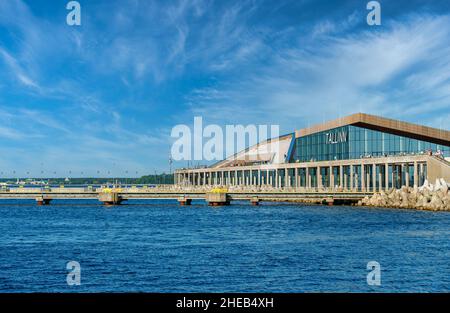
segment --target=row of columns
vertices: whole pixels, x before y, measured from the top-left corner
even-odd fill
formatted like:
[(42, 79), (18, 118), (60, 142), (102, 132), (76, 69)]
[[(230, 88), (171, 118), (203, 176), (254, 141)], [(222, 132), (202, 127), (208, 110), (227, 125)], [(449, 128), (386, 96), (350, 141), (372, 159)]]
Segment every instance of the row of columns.
[(426, 163), (411, 162), (413, 163), (385, 163), (341, 165), (335, 166), (318, 166), (291, 168), (259, 169), (225, 169), (218, 171), (194, 171), (196, 170), (175, 173), (175, 179), (178, 185), (208, 186), (220, 185), (223, 186), (271, 186), (277, 188), (285, 187), (324, 188), (339, 188), (347, 190), (352, 190), (373, 191), (392, 188), (399, 188), (402, 186), (412, 187), (421, 185), (426, 176)]

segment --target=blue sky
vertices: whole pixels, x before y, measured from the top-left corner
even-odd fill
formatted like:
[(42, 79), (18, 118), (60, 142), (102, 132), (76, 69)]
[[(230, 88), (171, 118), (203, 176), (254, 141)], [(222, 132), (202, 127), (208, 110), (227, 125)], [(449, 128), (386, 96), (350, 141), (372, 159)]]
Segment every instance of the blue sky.
[[(360, 111), (447, 129), (450, 118), (450, 1), (381, 1), (382, 25), (369, 27), (366, 22), (366, 1), (159, 1), (139, 0), (121, 1), (79, 0), (82, 8), (81, 26), (67, 26), (66, 0), (0, 0), (0, 177), (23, 176), (136, 176), (169, 170), (168, 159), (172, 142), (170, 131), (177, 124), (192, 124), (194, 116), (202, 116), (205, 124), (280, 124), (282, 134), (309, 125)], [(172, 166), (184, 166), (186, 161)]]

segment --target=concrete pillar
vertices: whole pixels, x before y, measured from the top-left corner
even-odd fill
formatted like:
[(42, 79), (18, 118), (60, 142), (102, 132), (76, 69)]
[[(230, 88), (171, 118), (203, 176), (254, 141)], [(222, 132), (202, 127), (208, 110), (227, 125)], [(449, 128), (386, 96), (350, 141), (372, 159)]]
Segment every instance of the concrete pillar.
[(389, 164), (387, 163), (386, 162), (384, 167), (385, 169), (385, 186), (386, 192), (389, 188)]
[(285, 168), (285, 181), (284, 183), (285, 187), (290, 187), (290, 180), (289, 173), (287, 168)]
[(180, 197), (178, 200), (179, 204), (182, 206), (184, 206), (191, 205), (192, 199), (188, 198), (187, 198), (183, 196), (184, 197)]
[(383, 187), (382, 186), (383, 182), (382, 171), (383, 166), (381, 165), (379, 166), (378, 181), (378, 191), (382, 191)]
[(409, 182), (410, 178), (409, 171), (409, 164), (405, 164), (404, 166), (405, 174), (405, 186), (408, 187), (410, 186)]
[(414, 163), (414, 175), (413, 173), (414, 177), (413, 176), (414, 183), (414, 188), (417, 188), (419, 183), (418, 182), (418, 165), (416, 160)]
[(330, 166), (329, 169), (329, 180), (330, 188), (333, 190), (335, 186), (335, 179), (334, 170), (333, 166)]
[(391, 180), (392, 182), (392, 188), (395, 188), (395, 181), (394, 170), (396, 166), (395, 164), (390, 165), (392, 166)]
[[(423, 177), (424, 180), (429, 178), (425, 176), (424, 169), (424, 163), (420, 163), (420, 170), (419, 174), (422, 178)], [(419, 184), (421, 184), (421, 179), (419, 179)], [(428, 172), (427, 175), (428, 177)]]
[(226, 185), (224, 184), (224, 180), (225, 174), (224, 176), (224, 171), (222, 171), (221, 174), (221, 185)]
[(322, 185), (322, 176), (320, 171), (320, 167), (316, 167), (316, 174), (317, 188), (320, 188)]
[[(343, 175), (343, 186), (344, 190), (348, 190), (347, 182), (348, 178), (346, 171)], [(342, 170), (344, 170), (344, 167), (342, 167)]]
[(307, 184), (305, 184), (307, 189), (310, 189), (311, 187), (311, 180), (309, 172), (309, 168), (307, 167), (306, 166), (305, 176), (306, 174), (305, 181), (306, 179), (305, 183)]
[(376, 192), (377, 188), (376, 187), (377, 178), (376, 173), (376, 164), (373, 164), (372, 167), (372, 191), (375, 192)]
[(341, 164), (339, 167), (339, 186), (340, 188), (344, 188), (344, 180), (343, 167)]
[(354, 169), (353, 167), (355, 166), (351, 165), (350, 166), (350, 190), (353, 190), (354, 188)]
[(51, 200), (52, 199), (46, 198), (42, 198), (44, 197), (40, 196), (36, 198), (36, 202), (38, 206), (49, 205)]
[(295, 187), (297, 188), (300, 187), (299, 181), (298, 170), (299, 170), (298, 168), (294, 168), (295, 183)]
[(366, 189), (365, 169), (364, 164), (361, 164), (361, 190), (363, 191), (367, 190)]
[(260, 205), (259, 204), (259, 200), (257, 196), (253, 196), (255, 197), (252, 197), (250, 201), (251, 205), (256, 206)]
[(275, 169), (275, 187), (278, 188), (279, 186), (279, 176), (278, 169)]

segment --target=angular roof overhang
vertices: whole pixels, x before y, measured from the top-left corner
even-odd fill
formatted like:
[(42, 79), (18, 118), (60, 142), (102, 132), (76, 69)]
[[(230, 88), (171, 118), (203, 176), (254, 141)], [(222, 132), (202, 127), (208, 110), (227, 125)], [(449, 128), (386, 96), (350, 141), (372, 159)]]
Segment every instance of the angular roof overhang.
[(381, 117), (363, 113), (358, 113), (344, 117), (336, 119), (325, 123), (298, 130), (294, 133), (296, 138), (348, 125), (352, 125), (392, 134), (429, 142), (446, 146), (450, 146), (450, 131), (420, 125)]

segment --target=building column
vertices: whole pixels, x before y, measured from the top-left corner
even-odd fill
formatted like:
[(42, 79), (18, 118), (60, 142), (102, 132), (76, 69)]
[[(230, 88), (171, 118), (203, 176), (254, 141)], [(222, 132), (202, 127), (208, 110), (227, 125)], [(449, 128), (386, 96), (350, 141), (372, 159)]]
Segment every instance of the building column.
[(375, 192), (376, 192), (377, 188), (376, 187), (377, 178), (376, 173), (376, 164), (373, 164), (372, 167), (372, 191)]
[(382, 172), (383, 166), (381, 165), (379, 165), (378, 182), (378, 191), (380, 191), (380, 193), (383, 189), (382, 184), (383, 186), (383, 179)]
[(347, 173), (346, 171), (345, 173), (343, 172), (345, 168), (343, 166), (342, 168), (342, 172), (340, 173), (343, 173), (343, 187), (344, 190), (348, 190), (347, 182), (348, 178)]
[(307, 189), (310, 189), (311, 187), (311, 182), (309, 170), (309, 167), (306, 167), (305, 174), (305, 184)]
[(365, 191), (366, 189), (366, 184), (365, 173), (365, 169), (364, 164), (361, 164), (361, 191)]
[[(424, 163), (420, 163), (420, 170), (419, 174), (422, 178), (423, 177), (424, 180), (429, 178), (427, 177), (425, 177), (424, 172)], [(422, 179), (419, 179), (419, 185), (421, 180)], [(428, 172), (427, 175), (428, 177)]]
[(404, 164), (405, 176), (405, 186), (408, 187), (409, 187), (409, 164)]
[(385, 163), (385, 187), (386, 191), (389, 190), (389, 164), (387, 163)]
[(334, 172), (334, 168), (335, 167), (331, 166), (329, 168), (329, 184), (331, 189), (334, 190), (335, 186), (335, 179)]
[(279, 179), (278, 178), (278, 169), (275, 169), (275, 188), (278, 188)]
[(352, 165), (350, 165), (350, 190), (353, 191), (354, 187), (354, 166)]
[(316, 169), (316, 173), (317, 187), (320, 188), (322, 187), (322, 180), (321, 169), (319, 165)]
[(341, 164), (339, 167), (339, 186), (342, 190), (344, 188), (343, 175), (344, 177), (343, 172), (343, 167)]
[(295, 188), (298, 188), (300, 184), (299, 185), (298, 177), (299, 179), (298, 174), (298, 168), (294, 168), (295, 185)]
[(416, 160), (414, 163), (414, 178), (413, 176), (414, 182), (414, 188), (418, 188), (418, 165)]
[(394, 164), (390, 165), (392, 166), (391, 181), (392, 179), (392, 188), (396, 188), (395, 185), (395, 169), (396, 165)]

